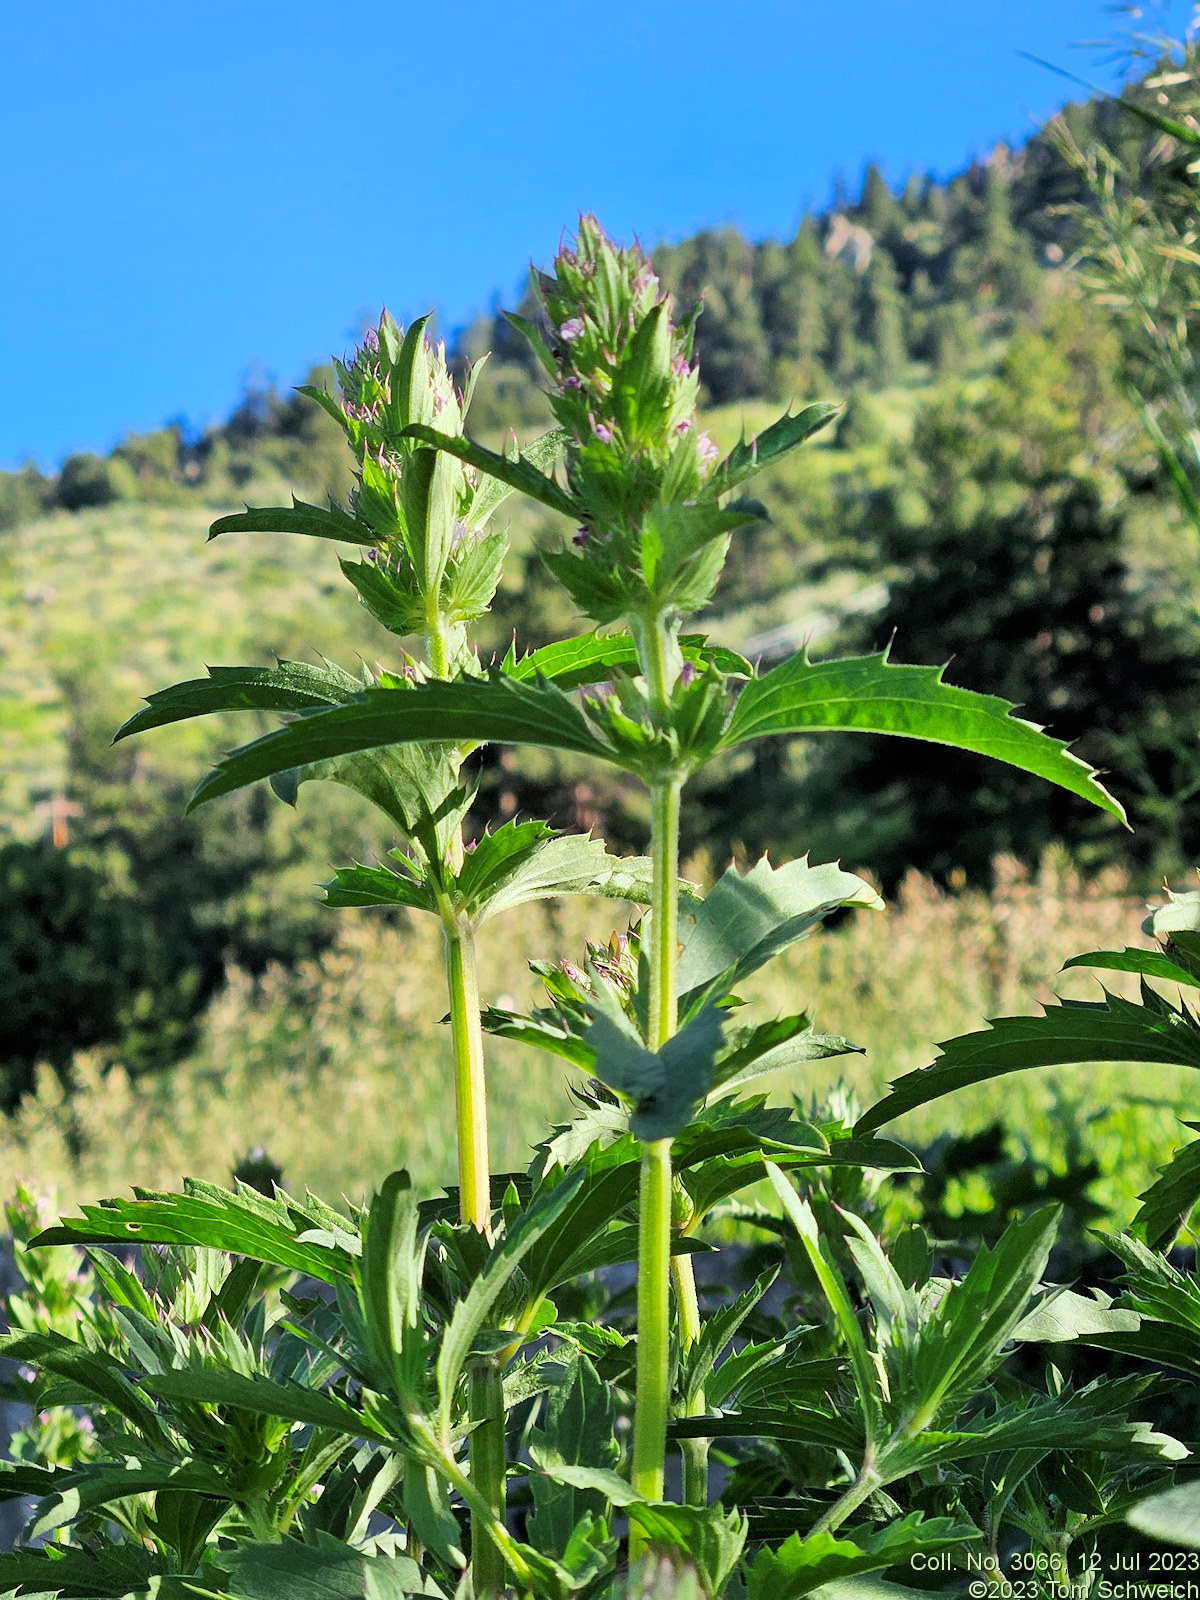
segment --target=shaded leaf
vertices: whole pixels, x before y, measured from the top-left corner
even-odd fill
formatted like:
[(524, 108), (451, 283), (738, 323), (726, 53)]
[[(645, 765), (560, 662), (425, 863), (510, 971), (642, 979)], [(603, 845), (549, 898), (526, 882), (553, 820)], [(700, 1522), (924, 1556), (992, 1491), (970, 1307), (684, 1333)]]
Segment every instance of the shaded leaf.
[(629, 1127), (637, 1138), (647, 1142), (676, 1135), (686, 1126), (711, 1089), (716, 1056), (723, 1043), (723, 1013), (709, 1005), (696, 1015), (657, 1052), (648, 1051), (614, 1011), (595, 1009), (585, 1039), (595, 1050), (595, 1077), (633, 1100), (634, 1108)]
[[(1131, 1225), (1152, 1248), (1166, 1251), (1171, 1248), (1181, 1227), (1185, 1225), (1200, 1197), (1200, 1140), (1195, 1140), (1174, 1154), (1170, 1161), (1158, 1169), (1159, 1177), (1139, 1198), (1142, 1203)], [(1195, 1132), (1200, 1132), (1200, 1123), (1188, 1122), (1183, 1125)]]

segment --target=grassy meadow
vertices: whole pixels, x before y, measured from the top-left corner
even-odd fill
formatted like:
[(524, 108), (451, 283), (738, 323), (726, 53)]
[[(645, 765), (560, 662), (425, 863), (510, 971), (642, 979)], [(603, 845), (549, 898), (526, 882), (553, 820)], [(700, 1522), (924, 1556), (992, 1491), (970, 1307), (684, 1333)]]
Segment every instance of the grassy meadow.
[[(237, 915), (273, 928), (320, 929), (309, 956), (252, 974), (234, 962), (185, 1058), (164, 1075), (130, 1078), (110, 1049), (77, 1057), (69, 1096), (49, 1068), (40, 1071), (37, 1091), (0, 1129), (0, 1193), (23, 1180), (67, 1205), (140, 1186), (172, 1188), (187, 1174), (227, 1182), (233, 1163), (259, 1144), (282, 1166), (288, 1186), (359, 1198), (399, 1163), (430, 1188), (448, 1179), (453, 1163), (452, 1087), (438, 935), (431, 924), (320, 910), (316, 889), (336, 860), (369, 859), (393, 842), (358, 797), (324, 784), (306, 791), (296, 813), (260, 795), (267, 845), (243, 847), (251, 801), (239, 796), (197, 812), (202, 862), (245, 851), (250, 867), (211, 916)], [(0, 549), (0, 836), (31, 840), (46, 830), (37, 797), (64, 790), (119, 816), (146, 800), (146, 831), (181, 813), (189, 791), (216, 754), (271, 724), (255, 713), (170, 727), (108, 751), (110, 735), (151, 690), (201, 673), (205, 664), (300, 659), (396, 661), (400, 648), (356, 602), (323, 541), (267, 536), (204, 541), (215, 508), (121, 504), (75, 514), (59, 513), (7, 533)], [(1143, 943), (1141, 902), (1114, 873), (1083, 883), (1055, 856), (1033, 881), (1001, 862), (995, 891), (947, 894), (914, 874), (885, 914), (863, 914), (804, 944), (761, 975), (747, 993), (760, 1017), (805, 1008), (867, 1050), (770, 1090), (818, 1096), (843, 1077), (866, 1102), (896, 1075), (930, 1063), (937, 1041), (979, 1027), (987, 1016), (1032, 1010), (1054, 994), (1095, 995), (1095, 978), (1057, 972), (1065, 958), (1085, 949)], [(1059, 1164), (1076, 1122), (1105, 1174), (1096, 1194), (1127, 1222), (1137, 1194), (1173, 1146), (1191, 1091), (1180, 1071), (1099, 1067), (1013, 1078), (963, 1093), (898, 1130), (918, 1142), (999, 1119), (1035, 1156)], [(845, 450), (824, 443), (773, 474), (765, 492), (779, 519), (738, 556), (706, 625), (719, 640), (738, 646), (776, 631), (819, 643), (860, 600), (866, 578), (831, 550), (834, 480), (849, 471), (886, 474), (882, 446)], [(563, 1064), (508, 1043), (491, 1043), (489, 1084), (497, 1168), (521, 1167), (549, 1122), (570, 1114)], [(525, 912), (484, 930), (481, 980), (486, 1000), (534, 998), (525, 960), (578, 951), (586, 934), (605, 935), (618, 913), (572, 904)], [(547, 526), (518, 506), (511, 527), (513, 559), (489, 626), (497, 644), (533, 616), (551, 637), (572, 627), (571, 618), (543, 615), (534, 551)], [(755, 402), (712, 413), (709, 426), (723, 446), (774, 410)], [(890, 425), (898, 438), (911, 426), (912, 395), (892, 396)], [(255, 504), (283, 499), (282, 484), (250, 483), (244, 497)], [(86, 815), (71, 842), (89, 850)]]
[[(0, 1193), (23, 1180), (67, 1205), (141, 1186), (173, 1189), (186, 1174), (225, 1183), (235, 1162), (259, 1144), (283, 1167), (287, 1186), (361, 1199), (395, 1165), (407, 1165), (426, 1189), (448, 1180), (453, 1166), (453, 1113), (448, 1029), (442, 1028), (440, 943), (431, 921), (402, 925), (354, 911), (344, 914), (332, 948), (292, 972), (275, 969), (256, 982), (236, 971), (208, 1011), (199, 1048), (168, 1075), (135, 1080), (87, 1055), (76, 1061), (77, 1091), (68, 1099), (49, 1070), (13, 1120), (0, 1126)], [(807, 1006), (823, 1026), (842, 1031), (867, 1051), (767, 1085), (775, 1096), (819, 1096), (841, 1078), (867, 1101), (891, 1078), (932, 1061), (935, 1041), (978, 1027), (985, 1016), (1031, 1010), (1057, 992), (1083, 998), (1097, 994), (1094, 977), (1077, 972), (1054, 978), (1065, 958), (1084, 949), (1140, 942), (1141, 907), (1117, 874), (1083, 885), (1063, 860), (1050, 859), (1035, 880), (1000, 862), (996, 892), (947, 894), (913, 874), (886, 912), (861, 914), (795, 948), (746, 988), (756, 1018)], [(895, 1130), (918, 1143), (1002, 1119), (1017, 1147), (1061, 1168), (1072, 1119), (1081, 1123), (1083, 1144), (1103, 1169), (1095, 1195), (1126, 1223), (1154, 1168), (1168, 1156), (1194, 1093), (1183, 1071), (1119, 1066), (1024, 1074), (960, 1093), (934, 1110), (914, 1113)], [(520, 1168), (549, 1122), (569, 1115), (569, 1072), (561, 1062), (514, 1044), (490, 1042), (489, 1085), (497, 1168)], [(615, 922), (603, 908), (553, 903), (489, 925), (481, 939), (481, 987), (486, 1000), (523, 1003), (535, 996), (525, 959), (580, 949), (585, 935), (602, 936)]]

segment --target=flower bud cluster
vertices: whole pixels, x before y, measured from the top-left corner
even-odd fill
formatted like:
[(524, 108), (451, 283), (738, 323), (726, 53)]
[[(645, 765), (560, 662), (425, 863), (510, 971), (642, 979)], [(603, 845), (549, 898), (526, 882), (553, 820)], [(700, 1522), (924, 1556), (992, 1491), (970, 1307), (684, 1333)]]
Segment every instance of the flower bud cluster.
[(570, 471), (583, 500), (596, 505), (598, 526), (580, 532), (603, 537), (605, 521), (637, 518), (669, 482), (673, 499), (700, 489), (717, 452), (695, 423), (699, 381), (693, 358), (694, 315), (681, 324), (673, 323), (666, 294), (639, 246), (621, 247), (607, 238), (595, 217), (581, 217), (577, 241), (559, 251), (552, 274), (537, 273), (534, 279), (549, 327), (556, 384), (550, 400), (557, 419), (574, 443)]
[(692, 353), (696, 312), (676, 323), (668, 298), (639, 246), (623, 247), (609, 240), (594, 217), (583, 216), (576, 239), (558, 252), (552, 273), (534, 277), (549, 333), (548, 345), (527, 329), (552, 380), (550, 404), (565, 435), (568, 488), (581, 517), (570, 545), (546, 557), (547, 564), (585, 614), (602, 623), (624, 620), (638, 638), (638, 625), (677, 631), (678, 620), (706, 604), (723, 564), (729, 528), (739, 522), (720, 509), (713, 471), (719, 451), (697, 424), (698, 372)]
[(424, 319), (404, 332), (384, 310), (349, 362), (336, 362), (341, 401), (316, 395), (338, 418), (354, 450), (358, 470), (351, 505), (357, 520), (366, 523), (377, 540), (364, 563), (342, 562), (344, 571), (378, 621), (398, 635), (436, 632), (439, 672), (461, 661), (466, 646), (462, 626), (485, 613), (494, 595), (507, 542), (502, 535), (483, 532), (486, 514), (479, 502), (477, 473), (448, 453), (434, 451), (402, 435), (403, 428), (420, 423), (455, 437), (461, 436), (469, 398), (457, 390), (447, 365), (444, 344), (432, 345), (424, 336)]

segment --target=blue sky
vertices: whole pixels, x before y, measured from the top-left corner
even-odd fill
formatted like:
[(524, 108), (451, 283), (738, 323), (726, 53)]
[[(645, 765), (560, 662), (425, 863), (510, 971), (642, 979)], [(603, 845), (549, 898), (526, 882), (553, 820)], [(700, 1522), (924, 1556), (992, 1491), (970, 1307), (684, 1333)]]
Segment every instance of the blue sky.
[(198, 8), (134, 0), (9, 6), (0, 28), (0, 192), (5, 222), (0, 260), (0, 465), (32, 456), (46, 466), (184, 413), (196, 425), (225, 414), (252, 373), (294, 384), (312, 361), (343, 350), (362, 317), (383, 303), (405, 320), (433, 306), (450, 329), (498, 295), (511, 304), (530, 257), (545, 259), (580, 208), (594, 209), (610, 230), (654, 242), (731, 221), (755, 237), (790, 233), (806, 205), (824, 203), (839, 172), (855, 186), (867, 159), (878, 158), (894, 182), (913, 169), (950, 173), (1000, 138), (1017, 141), (1067, 97), (1070, 86), (1017, 56), (1020, 48), (1111, 83), (1094, 49), (1077, 48), (1116, 26), (1102, 0), (612, 0), (492, 0), (361, 0), (346, 6), (323, 0), (212, 0)]

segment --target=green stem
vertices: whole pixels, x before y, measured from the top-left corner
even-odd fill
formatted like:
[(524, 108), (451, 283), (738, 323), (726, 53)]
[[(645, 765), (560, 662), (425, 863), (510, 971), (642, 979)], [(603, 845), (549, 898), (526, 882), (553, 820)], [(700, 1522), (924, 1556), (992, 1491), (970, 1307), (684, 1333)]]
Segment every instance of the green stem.
[[(662, 1500), (668, 1411), (670, 1330), (669, 1317), (670, 1238), (672, 1200), (671, 1141), (665, 1138), (643, 1145), (640, 1186), (637, 1375), (637, 1394), (631, 1477), (633, 1489), (652, 1501)], [(635, 1559), (643, 1542), (635, 1530), (631, 1532), (630, 1559)]]
[(447, 981), (451, 1005), (451, 1021), (455, 1069), (457, 1132), (461, 1220), (486, 1233), (490, 1222), (490, 1190), (486, 1093), (483, 1047), (473, 930), (448, 913), (443, 919)]
[[(674, 1255), (671, 1265), (674, 1282), (681, 1355), (686, 1357), (700, 1335), (701, 1325), (694, 1273), (690, 1255)], [(708, 1504), (708, 1462), (709, 1440), (701, 1438), (681, 1440), (683, 1467), (683, 1496), (685, 1504), (703, 1506)], [(685, 1415), (702, 1416), (706, 1410), (705, 1392), (701, 1388), (686, 1405)]]
[(451, 676), (450, 654), (445, 625), (441, 612), (433, 605), (427, 609), (426, 639), (431, 670), (434, 677), (441, 680), (447, 679)]
[(506, 1516), (506, 1437), (502, 1371), (495, 1362), (482, 1363), (472, 1371), (470, 1381), (470, 1417), (477, 1425), (471, 1433), (469, 1445), (471, 1482), (488, 1507), (487, 1516), (480, 1510), (472, 1512), (471, 1562), (474, 1594), (479, 1599), (498, 1594), (506, 1585), (505, 1561), (490, 1532), (497, 1522), (503, 1526)]
[[(446, 909), (443, 915), (448, 990), (450, 995), (456, 1086), (456, 1108), (461, 1220), (486, 1234), (490, 1228), (490, 1181), (485, 1073), (473, 930)], [(489, 1530), (494, 1522), (504, 1526), (506, 1511), (505, 1411), (500, 1367), (490, 1363), (473, 1371), (470, 1383), (470, 1415), (478, 1424), (470, 1438), (471, 1478), (488, 1512), (472, 1511), (472, 1566), (474, 1593), (481, 1598), (499, 1593), (505, 1582), (505, 1564)]]
[(652, 808), (653, 905), (651, 927), (649, 1023), (649, 1046), (656, 1051), (675, 1033), (677, 1024), (677, 1000), (676, 977), (678, 940), (678, 848), (681, 781), (676, 778), (655, 784), (651, 790)]
[(812, 1528), (809, 1537), (825, 1532), (834, 1532), (856, 1508), (881, 1486), (881, 1479), (873, 1463), (865, 1461), (854, 1481), (838, 1500)]
[[(645, 1143), (642, 1150), (639, 1217), (637, 1396), (631, 1479), (634, 1489), (653, 1501), (662, 1499), (669, 1396), (671, 1229), (673, 1191), (670, 1138)], [(652, 786), (653, 909), (651, 926), (649, 1044), (656, 1051), (675, 1033), (677, 1018), (676, 971), (677, 950), (678, 840), (680, 781), (672, 778)], [(635, 1528), (630, 1535), (630, 1561), (637, 1559), (646, 1539)]]

